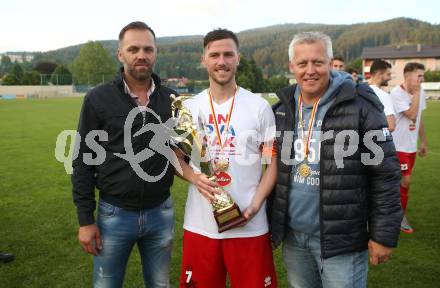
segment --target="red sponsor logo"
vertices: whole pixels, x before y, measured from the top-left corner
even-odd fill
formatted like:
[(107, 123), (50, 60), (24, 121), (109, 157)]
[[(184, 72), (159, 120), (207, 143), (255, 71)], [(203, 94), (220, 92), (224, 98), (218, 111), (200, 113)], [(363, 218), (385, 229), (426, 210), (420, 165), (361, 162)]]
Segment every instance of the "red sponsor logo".
[(222, 172), (224, 171), (215, 174), (216, 178), (216, 183), (220, 186), (222, 187), (227, 186), (231, 183), (232, 179), (230, 175), (226, 172)]

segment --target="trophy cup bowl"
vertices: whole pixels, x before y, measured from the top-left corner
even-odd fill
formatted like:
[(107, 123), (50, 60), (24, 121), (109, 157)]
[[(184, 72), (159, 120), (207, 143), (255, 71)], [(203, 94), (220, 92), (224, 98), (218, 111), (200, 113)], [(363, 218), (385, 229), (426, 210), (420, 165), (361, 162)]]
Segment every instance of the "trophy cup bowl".
[[(213, 160), (209, 159), (208, 147), (204, 140), (205, 130), (205, 122), (201, 113), (199, 113), (198, 121), (198, 125), (194, 124), (193, 118), (191, 113), (183, 104), (183, 102), (193, 97), (185, 96), (176, 97), (173, 94), (170, 96), (172, 101), (171, 106), (172, 112), (172, 116), (176, 121), (176, 125), (174, 128), (175, 135), (173, 139), (175, 143), (185, 156), (192, 160), (197, 160), (192, 163), (199, 163), (200, 171), (208, 176), (211, 181), (216, 182), (218, 172), (214, 165)], [(218, 226), (218, 232), (220, 233), (236, 227), (247, 222), (239, 208), (232, 198), (222, 187), (218, 186), (219, 193), (214, 195), (215, 199), (212, 204), (214, 216)]]

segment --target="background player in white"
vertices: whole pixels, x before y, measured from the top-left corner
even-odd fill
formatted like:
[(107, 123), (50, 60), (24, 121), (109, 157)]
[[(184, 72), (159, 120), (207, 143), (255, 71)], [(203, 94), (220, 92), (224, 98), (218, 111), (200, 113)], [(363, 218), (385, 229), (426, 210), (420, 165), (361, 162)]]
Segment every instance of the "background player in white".
[[(390, 94), (396, 114), (396, 128), (392, 134), (401, 166), (402, 177), (400, 191), (401, 189), (401, 199), (402, 207), (406, 213), (412, 171), (415, 161), (417, 149), (418, 135), (420, 138), (420, 143), (418, 151), (421, 157), (425, 156), (427, 152), (427, 146), (424, 126), (421, 115), (426, 106), (425, 97), (421, 84), (424, 80), (424, 74), (425, 68), (423, 64), (411, 62), (405, 65), (404, 70), (404, 83), (394, 88)], [(414, 232), (405, 215), (402, 221), (401, 230), (406, 233)]]
[(345, 61), (343, 57), (341, 56), (336, 56), (332, 58), (331, 62), (331, 66), (333, 70), (342, 71), (346, 70), (345, 69)]
[(375, 60), (372, 64), (370, 68), (371, 77), (368, 82), (375, 93), (384, 106), (384, 112), (386, 116), (389, 130), (392, 132), (395, 128), (395, 114), (393, 105), (389, 93), (380, 88), (388, 86), (388, 83), (391, 79), (391, 64), (383, 60)]
[[(210, 31), (204, 38), (204, 51), (202, 57), (202, 63), (209, 75), (210, 87), (183, 104), (192, 112), (193, 121), (197, 123), (198, 116), (201, 112), (206, 122), (206, 133), (210, 157), (229, 161), (228, 173), (232, 178), (232, 183), (224, 188), (232, 197), (238, 205), (247, 221), (245, 225), (220, 233), (214, 218), (211, 203), (216, 192), (212, 187), (216, 185), (207, 179), (206, 175), (194, 173), (193, 168), (180, 161), (183, 167), (183, 177), (191, 183), (185, 210), (181, 287), (225, 287), (227, 273), (232, 287), (276, 287), (276, 279), (264, 201), (274, 186), (276, 175), (276, 161), (270, 148), (275, 135), (275, 125), (273, 112), (267, 101), (237, 85), (235, 79), (236, 70), (239, 63), (238, 40), (233, 32), (223, 29)], [(261, 160), (264, 155), (269, 161), (264, 173)]]

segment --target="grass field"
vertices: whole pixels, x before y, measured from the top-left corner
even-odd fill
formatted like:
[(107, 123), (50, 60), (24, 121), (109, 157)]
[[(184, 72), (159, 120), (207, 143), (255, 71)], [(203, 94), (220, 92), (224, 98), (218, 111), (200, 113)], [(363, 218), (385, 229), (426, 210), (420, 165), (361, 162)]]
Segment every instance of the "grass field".
[[(91, 287), (92, 257), (84, 253), (77, 242), (77, 224), (76, 215), (71, 195), (70, 177), (66, 174), (62, 163), (57, 162), (54, 156), (55, 141), (58, 134), (64, 129), (75, 129), (82, 100), (75, 98), (68, 99), (0, 101), (0, 251), (7, 251), (16, 254), (16, 260), (7, 264), (0, 264), (0, 287)], [(402, 235), (399, 245), (390, 263), (370, 268), (368, 287), (439, 287), (440, 279), (440, 220), (440, 187), (437, 173), (440, 160), (440, 135), (438, 127), (440, 120), (440, 102), (428, 102), (428, 108), (424, 114), (424, 119), (428, 137), (429, 152), (428, 156), (417, 160), (410, 196), (409, 209), (409, 218), (416, 231), (411, 235)], [(172, 264), (172, 286), (177, 287), (180, 266), (183, 210), (186, 197), (186, 184), (177, 179), (173, 188), (173, 195), (176, 208), (176, 235), (174, 245)], [(142, 280), (139, 255), (136, 249), (130, 259), (124, 287), (142, 287)], [(279, 251), (275, 251), (280, 287), (287, 287), (285, 276)]]

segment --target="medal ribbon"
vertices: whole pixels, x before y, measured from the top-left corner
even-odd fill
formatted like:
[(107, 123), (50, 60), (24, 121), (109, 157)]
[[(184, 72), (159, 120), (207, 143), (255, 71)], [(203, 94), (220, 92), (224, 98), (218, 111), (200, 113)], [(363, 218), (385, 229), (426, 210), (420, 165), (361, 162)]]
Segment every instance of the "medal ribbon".
[(298, 107), (298, 111), (299, 121), (301, 129), (302, 139), (305, 145), (305, 161), (307, 161), (308, 156), (309, 152), (310, 140), (312, 136), (312, 131), (313, 125), (315, 121), (315, 117), (317, 112), (319, 103), (321, 99), (321, 98), (313, 104), (313, 107), (311, 115), (309, 120), (308, 129), (307, 142), (305, 141), (304, 136), (303, 122), (302, 101), (302, 94), (301, 92), (299, 99)]
[(211, 92), (210, 90), (208, 91), (209, 97), (210, 106), (211, 114), (213, 115), (213, 119), (216, 133), (220, 146), (220, 149), (222, 152), (226, 141), (226, 138), (224, 142), (223, 142), (221, 137), (224, 132), (226, 131), (226, 135), (228, 135), (229, 126), (230, 124), (230, 120), (232, 115), (235, 99), (235, 97), (238, 91), (238, 87), (236, 85), (235, 89), (235, 92), (229, 109), (229, 113), (227, 114), (226, 125), (225, 129), (221, 135), (220, 131), (218, 125), (217, 119), (214, 108), (213, 103)]

